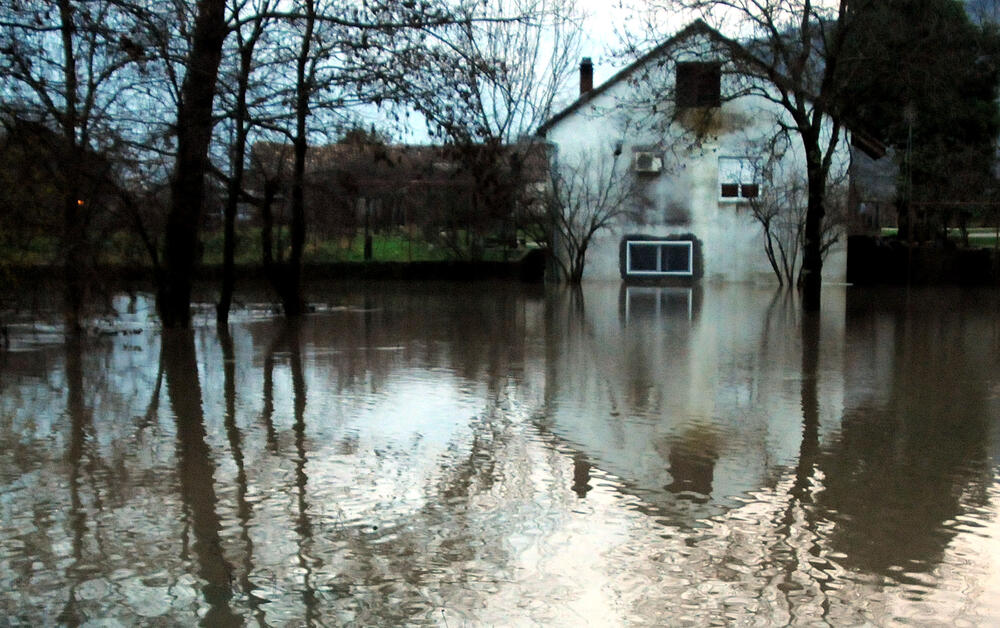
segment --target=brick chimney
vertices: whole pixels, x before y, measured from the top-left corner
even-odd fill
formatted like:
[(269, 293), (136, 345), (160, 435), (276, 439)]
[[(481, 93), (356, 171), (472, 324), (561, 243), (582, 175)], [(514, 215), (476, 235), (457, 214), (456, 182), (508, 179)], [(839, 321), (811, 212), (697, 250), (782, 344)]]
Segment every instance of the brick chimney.
[(590, 57), (584, 57), (581, 62), (580, 67), (580, 94), (581, 96), (589, 92), (593, 89), (593, 65)]

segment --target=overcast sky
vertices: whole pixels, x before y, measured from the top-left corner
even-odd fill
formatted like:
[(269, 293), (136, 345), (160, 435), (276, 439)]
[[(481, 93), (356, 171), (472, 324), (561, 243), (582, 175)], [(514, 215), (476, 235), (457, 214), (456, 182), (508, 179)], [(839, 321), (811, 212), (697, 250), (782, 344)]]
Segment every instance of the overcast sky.
[[(627, 63), (627, 59), (617, 58), (612, 53), (621, 47), (620, 32), (630, 32), (641, 37), (642, 33), (637, 10), (629, 7), (629, 4), (640, 6), (644, 4), (643, 0), (576, 0), (578, 9), (587, 16), (584, 19), (583, 36), (581, 40), (581, 56), (590, 56), (594, 63), (594, 77), (595, 85), (601, 84)], [(668, 37), (692, 20), (679, 14), (674, 23), (669, 25), (663, 35)]]
[[(583, 35), (581, 39), (581, 56), (591, 56), (595, 65), (595, 84), (602, 82), (613, 73), (608, 71), (608, 65), (613, 62), (608, 57), (608, 49), (617, 47), (619, 43), (616, 33), (616, 26), (622, 24), (626, 21), (630, 11), (617, 6), (617, 3), (604, 0), (577, 0), (581, 10), (587, 14), (584, 20)], [(620, 65), (621, 61), (613, 60)]]

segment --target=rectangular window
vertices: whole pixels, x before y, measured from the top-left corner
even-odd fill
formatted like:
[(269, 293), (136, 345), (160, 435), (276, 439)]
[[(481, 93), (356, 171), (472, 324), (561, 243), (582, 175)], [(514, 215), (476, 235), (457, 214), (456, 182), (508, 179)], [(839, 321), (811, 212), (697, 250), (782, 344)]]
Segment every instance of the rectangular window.
[(721, 103), (721, 64), (717, 62), (681, 62), (676, 65), (676, 107), (719, 107)]
[(628, 241), (626, 249), (626, 266), (627, 274), (641, 276), (689, 276), (693, 274), (693, 247), (691, 241)]
[(719, 161), (719, 174), (720, 192), (719, 196), (721, 200), (735, 200), (756, 198), (760, 192), (760, 170), (754, 160), (746, 157), (721, 157)]

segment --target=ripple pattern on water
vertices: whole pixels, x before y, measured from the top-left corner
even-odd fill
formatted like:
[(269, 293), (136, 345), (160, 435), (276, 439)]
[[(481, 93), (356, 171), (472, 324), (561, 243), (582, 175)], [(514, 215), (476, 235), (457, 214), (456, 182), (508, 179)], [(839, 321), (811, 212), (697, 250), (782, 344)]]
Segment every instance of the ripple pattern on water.
[(532, 293), (511, 287), (470, 288), (464, 299), (410, 289), (331, 292), (316, 315), (289, 326), (261, 306), (234, 320), (228, 339), (206, 322), (187, 337), (144, 327), (141, 334), (96, 336), (82, 345), (26, 348), (0, 367), (0, 613), (10, 625), (544, 625), (548, 626), (859, 625), (1000, 625), (1000, 405), (996, 400), (999, 344), (982, 341), (995, 331), (995, 300), (956, 311), (913, 306), (851, 292), (831, 295), (818, 329), (803, 326), (795, 308), (766, 290), (718, 287), (683, 300), (684, 309), (647, 312), (617, 287), (593, 287), (584, 294), (586, 307), (560, 293)]

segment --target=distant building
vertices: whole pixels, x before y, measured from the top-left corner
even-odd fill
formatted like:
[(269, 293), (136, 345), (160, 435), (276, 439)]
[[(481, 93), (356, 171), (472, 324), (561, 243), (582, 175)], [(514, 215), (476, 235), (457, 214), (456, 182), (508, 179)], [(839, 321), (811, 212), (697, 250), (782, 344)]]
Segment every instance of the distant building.
[(852, 146), (851, 174), (851, 199), (850, 206), (853, 210), (850, 215), (848, 230), (851, 235), (879, 235), (881, 228), (897, 226), (897, 209), (899, 169), (895, 149), (887, 148), (881, 157), (874, 158), (871, 152)]
[[(488, 203), (498, 199), (497, 186), (513, 181), (525, 186), (545, 175), (545, 156), (541, 146), (514, 147), (397, 145), (369, 142), (350, 141), (311, 147), (307, 151), (305, 200), (310, 236), (323, 238), (350, 237), (366, 227), (375, 230), (402, 229), (431, 241), (441, 238), (443, 233), (471, 232), (484, 239), (495, 239), (511, 232), (517, 210), (516, 201)], [(291, 145), (261, 142), (254, 145), (251, 157), (250, 182), (259, 203), (265, 199), (267, 190), (272, 194), (273, 212), (280, 223), (283, 208), (289, 199), (293, 153)], [(489, 174), (498, 183), (484, 182), (483, 169), (492, 169)]]

